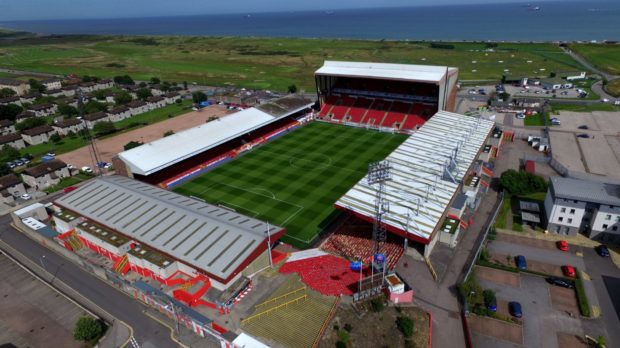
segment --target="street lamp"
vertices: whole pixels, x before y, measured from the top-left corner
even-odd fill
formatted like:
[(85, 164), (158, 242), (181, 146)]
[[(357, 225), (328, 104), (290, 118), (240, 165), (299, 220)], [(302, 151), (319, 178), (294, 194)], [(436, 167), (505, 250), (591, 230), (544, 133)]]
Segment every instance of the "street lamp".
[(45, 268), (45, 266), (43, 260), (44, 260), (46, 256), (44, 255), (42, 255), (39, 260), (41, 265), (44, 270)]

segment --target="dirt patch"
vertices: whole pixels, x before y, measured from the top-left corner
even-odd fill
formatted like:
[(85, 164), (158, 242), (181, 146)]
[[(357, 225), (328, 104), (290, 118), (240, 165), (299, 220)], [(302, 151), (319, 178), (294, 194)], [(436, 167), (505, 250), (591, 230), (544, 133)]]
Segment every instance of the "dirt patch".
[(523, 337), (522, 326), (491, 318), (472, 315), (473, 316), (468, 317), (468, 323), (471, 330), (479, 334), (492, 337), (517, 344), (523, 344)]
[(574, 289), (569, 289), (551, 285), (549, 285), (550, 295), (553, 308), (560, 311), (571, 313), (575, 316), (579, 314), (579, 311), (576, 294)]
[(487, 267), (476, 266), (475, 271), (476, 277), (479, 279), (490, 281), (501, 284), (517, 288), (520, 287), (520, 275), (517, 273), (499, 270)]
[(582, 348), (587, 348), (588, 346), (582, 337), (580, 337), (576, 335), (565, 333), (557, 333), (558, 347)]
[[(159, 139), (163, 137), (164, 132), (171, 131), (176, 133), (205, 123), (211, 117), (222, 117), (226, 115), (228, 111), (219, 106), (215, 105), (197, 111), (191, 112), (141, 128), (95, 142), (100, 157), (100, 161), (111, 162), (112, 157), (124, 150), (123, 146), (131, 141), (138, 141), (146, 143)], [(57, 156), (61, 160), (78, 168), (85, 166), (95, 167), (91, 157), (91, 146), (86, 146), (68, 153)]]
[(405, 343), (403, 335), (397, 328), (396, 323), (397, 317), (406, 315), (413, 319), (414, 323), (413, 344), (414, 347), (428, 347), (429, 325), (429, 320), (428, 313), (416, 307), (404, 306), (396, 307), (390, 306), (377, 313), (368, 310), (369, 306), (367, 305), (361, 310), (354, 309), (351, 304), (341, 304), (332, 321), (326, 330), (318, 347), (330, 348), (335, 347), (336, 343), (339, 339), (339, 331), (345, 330), (346, 323), (352, 326), (349, 334), (351, 347), (366, 347), (370, 348), (387, 347), (404, 347)]
[(556, 242), (540, 239), (536, 239), (509, 234), (503, 233), (497, 233), (497, 240), (528, 246), (552, 250), (557, 250)]

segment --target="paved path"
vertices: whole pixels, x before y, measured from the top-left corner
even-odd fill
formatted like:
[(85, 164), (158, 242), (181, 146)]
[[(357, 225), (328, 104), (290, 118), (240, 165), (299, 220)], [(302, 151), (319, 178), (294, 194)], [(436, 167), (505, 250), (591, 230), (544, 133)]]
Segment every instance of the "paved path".
[[(9, 225), (9, 216), (0, 218), (0, 239), (14, 248), (32, 261), (38, 264), (42, 256), (45, 255), (44, 268), (53, 273), (55, 277), (77, 291), (83, 296), (89, 299), (115, 317), (131, 326), (134, 331), (134, 336), (141, 348), (168, 347), (179, 347), (170, 337), (170, 329), (150, 319), (141, 312), (147, 308), (136, 300), (118, 290), (59, 255), (30, 239), (22, 233), (15, 230)], [(41, 268), (32, 270), (40, 274), (45, 279), (49, 278), (48, 273), (44, 273)]]
[(513, 255), (511, 256), (521, 255), (525, 256), (526, 260), (533, 260), (554, 265), (560, 266), (568, 264), (580, 269), (584, 268), (583, 258), (569, 252), (564, 252), (557, 250), (552, 250), (528, 246), (496, 240), (489, 243), (488, 246), (489, 251), (505, 255)]
[[(588, 69), (603, 77), (609, 81), (620, 78), (620, 76), (614, 75), (601, 70), (596, 67), (584, 58), (569, 48), (562, 47), (565, 53)], [(611, 101), (620, 100), (620, 98), (616, 98), (608, 94), (603, 88), (602, 81), (599, 81), (592, 85), (592, 89), (594, 93), (598, 94), (602, 98), (606, 98)]]

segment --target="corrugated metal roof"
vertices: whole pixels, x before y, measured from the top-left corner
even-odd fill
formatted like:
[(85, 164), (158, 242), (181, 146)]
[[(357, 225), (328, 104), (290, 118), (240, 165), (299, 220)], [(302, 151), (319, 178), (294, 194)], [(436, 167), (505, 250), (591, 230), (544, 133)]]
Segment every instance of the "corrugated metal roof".
[(162, 169), (215, 147), (228, 141), (309, 107), (313, 102), (307, 99), (305, 103), (298, 97), (292, 105), (293, 109), (283, 110), (285, 104), (282, 100), (292, 97), (285, 97), (270, 103), (279, 107), (277, 114), (273, 115), (257, 108), (252, 108), (241, 111), (198, 126), (120, 153), (119, 157), (123, 160), (134, 174), (149, 175)]
[(553, 188), (554, 196), (557, 198), (589, 202), (614, 206), (620, 206), (620, 185), (594, 181), (560, 177), (551, 177), (551, 184)]
[[(113, 229), (138, 242), (171, 256), (184, 263), (202, 270), (221, 279), (227, 279), (267, 239), (267, 226), (265, 222), (213, 205), (128, 178), (119, 176), (101, 177), (57, 200), (56, 204), (109, 228)], [(269, 226), (272, 235), (283, 230), (280, 226)]]
[(448, 71), (454, 71), (458, 68), (439, 66), (378, 63), (360, 62), (325, 61), (323, 66), (314, 73), (320, 75), (358, 77), (388, 79), (397, 80), (438, 83), (442, 81)]
[[(494, 126), (492, 121), (442, 111), (436, 114), (386, 158), (391, 164), (392, 180), (386, 183), (387, 192), (385, 197), (389, 202), (390, 211), (384, 217), (385, 223), (415, 236), (428, 240), (443, 216), (451, 200), (457, 192), (460, 183), (486, 141)], [(368, 185), (366, 176), (336, 202), (336, 205), (374, 219), (375, 187)]]

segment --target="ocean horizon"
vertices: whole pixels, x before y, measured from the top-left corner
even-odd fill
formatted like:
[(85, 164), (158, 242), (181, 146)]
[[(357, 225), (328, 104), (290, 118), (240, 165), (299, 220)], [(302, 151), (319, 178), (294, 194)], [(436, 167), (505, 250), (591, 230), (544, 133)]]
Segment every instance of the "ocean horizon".
[(572, 1), (544, 2), (530, 5), (522, 3), (430, 6), (395, 8), (352, 9), (348, 10), (208, 15), (136, 18), (11, 21), (0, 21), (0, 27), (43, 34), (76, 35), (155, 35), (178, 36), (242, 36), (359, 39), (471, 41), (489, 40), (494, 41), (587, 41), (620, 40), (620, 1), (599, 1)]

